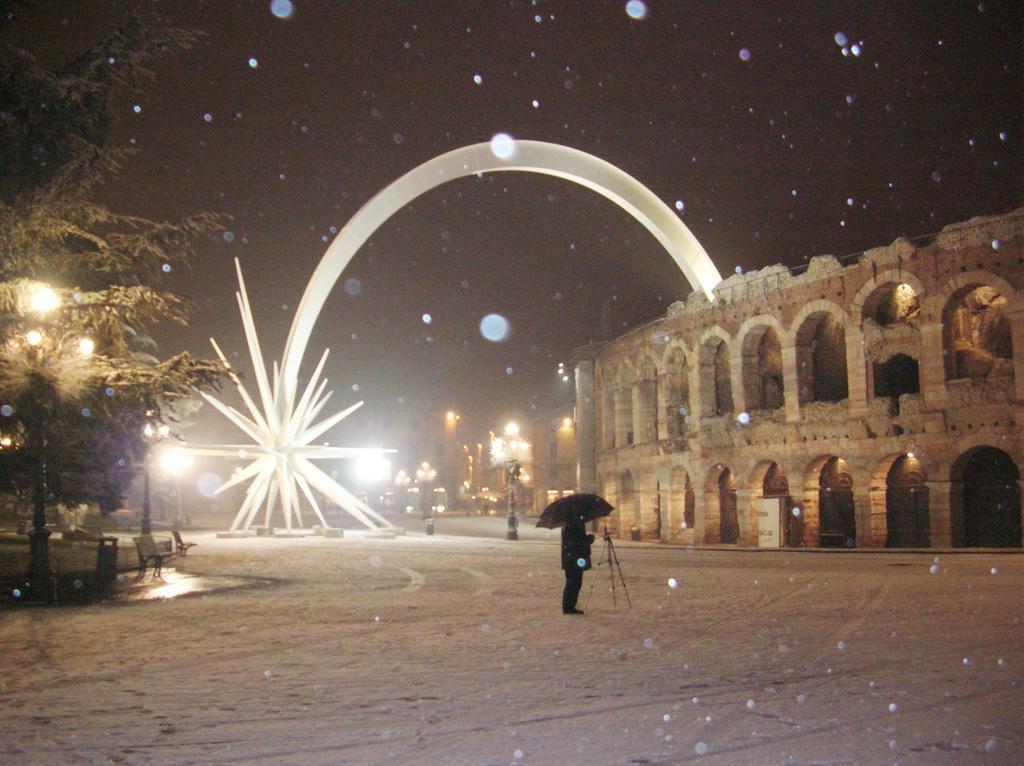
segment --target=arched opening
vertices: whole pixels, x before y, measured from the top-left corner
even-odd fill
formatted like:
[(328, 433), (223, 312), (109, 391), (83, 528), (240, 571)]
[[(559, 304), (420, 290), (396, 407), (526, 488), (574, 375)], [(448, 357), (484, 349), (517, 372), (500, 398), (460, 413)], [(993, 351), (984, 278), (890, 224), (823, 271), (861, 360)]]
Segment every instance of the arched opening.
[(671, 472), (669, 490), (669, 537), (675, 537), (694, 528), (694, 510), (695, 496), (688, 472), (681, 466), (674, 466)]
[(735, 478), (731, 470), (726, 467), (721, 472), (718, 479), (719, 509), (720, 523), (720, 542), (724, 544), (733, 544), (739, 541), (739, 530), (737, 506), (737, 488)]
[(766, 326), (755, 329), (746, 335), (743, 342), (743, 376), (745, 397), (747, 408), (751, 410), (772, 410), (780, 408), (784, 405), (783, 367), (781, 345), (778, 335), (773, 327)]
[(619, 371), (615, 393), (615, 447), (620, 448), (634, 444), (634, 421), (633, 382), (631, 369), (624, 365)]
[(618, 485), (618, 502), (616, 506), (618, 512), (620, 533), (626, 535), (633, 526), (639, 527), (638, 500), (632, 473), (628, 470), (621, 473)]
[(667, 360), (663, 377), (663, 391), (665, 407), (665, 421), (669, 438), (676, 438), (686, 433), (690, 421), (689, 402), (689, 378), (687, 361), (684, 354), (681, 350), (675, 350)]
[(885, 499), (887, 531), (885, 547), (930, 547), (929, 493), (924, 472), (919, 459), (910, 453), (897, 459), (888, 472), (886, 479), (886, 495)]
[(714, 337), (707, 341), (701, 349), (700, 376), (702, 411), (703, 417), (716, 417), (727, 414), (733, 411), (728, 345), (722, 339)]
[(871, 319), (881, 326), (886, 326), (902, 322), (908, 322), (917, 317), (920, 312), (920, 305), (919, 298), (912, 286), (906, 283), (889, 283), (879, 286), (865, 301), (863, 309), (863, 317)]
[(657, 440), (657, 381), (655, 365), (649, 360), (645, 360), (641, 367), (637, 381), (633, 388), (633, 419), (636, 443), (642, 443)]
[(601, 395), (601, 444), (604, 449), (611, 449), (615, 447), (615, 405), (614, 390), (611, 384), (607, 382), (603, 384), (603, 389)]
[(821, 547), (854, 547), (856, 543), (856, 530), (852, 476), (849, 472), (846, 461), (837, 457), (831, 457), (824, 465), (819, 475), (819, 517), (820, 531), (819, 538)]
[(965, 288), (952, 296), (943, 312), (943, 326), (947, 379), (981, 378), (1012, 374), (1012, 339), (1006, 299), (994, 286), (982, 285)]
[(778, 499), (780, 507), (779, 509), (782, 526), (782, 545), (790, 547), (801, 547), (803, 543), (803, 522), (801, 514), (792, 514), (795, 504), (791, 496), (788, 481), (784, 471), (778, 464), (773, 462), (769, 467), (762, 483), (762, 498)]
[(954, 465), (951, 474), (951, 513), (955, 545), (970, 547), (1022, 547), (1020, 473), (1012, 458), (1004, 451), (991, 447), (982, 447), (964, 454)]
[(808, 317), (798, 331), (796, 340), (800, 402), (837, 402), (848, 398), (845, 330), (842, 322), (828, 312), (818, 312)]

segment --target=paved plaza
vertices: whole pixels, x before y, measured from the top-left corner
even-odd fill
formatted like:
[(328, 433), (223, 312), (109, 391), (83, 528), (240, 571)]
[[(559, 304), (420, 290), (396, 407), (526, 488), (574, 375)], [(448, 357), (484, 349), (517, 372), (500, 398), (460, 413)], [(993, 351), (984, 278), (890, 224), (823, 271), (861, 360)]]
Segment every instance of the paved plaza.
[(108, 603), (63, 609), (25, 606), (0, 610), (0, 653), (5, 668), (0, 689), (0, 761), (9, 766), (48, 764), (579, 764), (1018, 764), (1024, 761), (1024, 556), (1009, 554), (711, 550), (618, 543), (616, 547), (632, 607), (618, 588), (614, 607), (607, 566), (586, 574), (579, 617), (560, 614), (561, 575), (556, 535), (529, 529), (517, 543), (500, 539), (498, 520), (443, 520), (431, 538), (416, 531), (395, 539), (218, 539), (211, 533), (186, 535), (200, 543), (160, 582)]

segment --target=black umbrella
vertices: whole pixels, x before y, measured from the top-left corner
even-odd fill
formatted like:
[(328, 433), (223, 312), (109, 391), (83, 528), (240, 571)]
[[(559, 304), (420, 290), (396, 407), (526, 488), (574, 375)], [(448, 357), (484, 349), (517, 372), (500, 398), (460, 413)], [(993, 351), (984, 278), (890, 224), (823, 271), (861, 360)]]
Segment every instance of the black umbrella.
[(570, 520), (577, 519), (586, 522), (609, 515), (615, 508), (599, 495), (583, 493), (571, 495), (557, 499), (547, 506), (542, 513), (536, 525), (538, 527), (553, 529), (563, 526)]

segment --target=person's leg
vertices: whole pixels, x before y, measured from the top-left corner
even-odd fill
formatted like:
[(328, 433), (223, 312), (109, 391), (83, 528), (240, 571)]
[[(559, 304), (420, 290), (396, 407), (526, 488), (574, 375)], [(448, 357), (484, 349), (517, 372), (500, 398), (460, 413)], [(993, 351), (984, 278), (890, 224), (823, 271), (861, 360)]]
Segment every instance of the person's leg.
[(563, 593), (562, 608), (564, 613), (570, 613), (575, 610), (578, 598), (582, 585), (583, 571), (577, 567), (573, 567), (565, 571), (565, 575), (566, 581)]

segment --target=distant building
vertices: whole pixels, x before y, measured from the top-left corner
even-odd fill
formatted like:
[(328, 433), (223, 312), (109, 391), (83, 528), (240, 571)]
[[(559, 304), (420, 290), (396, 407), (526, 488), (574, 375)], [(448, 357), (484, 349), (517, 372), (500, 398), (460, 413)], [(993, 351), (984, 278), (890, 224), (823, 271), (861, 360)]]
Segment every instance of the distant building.
[(553, 410), (540, 417), (533, 418), (528, 427), (532, 443), (532, 469), (530, 478), (533, 491), (532, 513), (538, 516), (546, 505), (558, 498), (575, 492), (577, 459), (575, 429), (571, 408), (567, 407)]
[(618, 507), (611, 519), (623, 537), (635, 526), (642, 539), (709, 544), (888, 547), (1021, 547), (1021, 469), (1024, 453), (1024, 210), (947, 226), (935, 237), (897, 241), (843, 262), (831, 256), (814, 257), (800, 274), (779, 265), (725, 279), (715, 290), (713, 304), (699, 293), (669, 307), (667, 315), (584, 354), (577, 361), (577, 428), (580, 490), (597, 489)]

